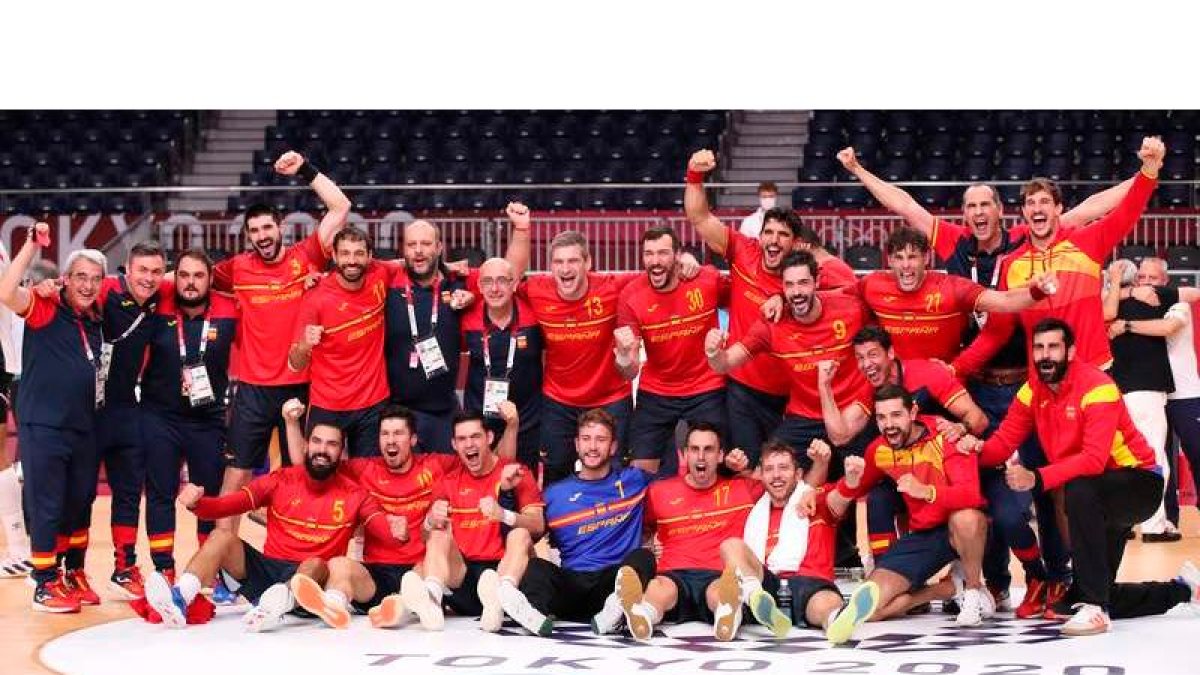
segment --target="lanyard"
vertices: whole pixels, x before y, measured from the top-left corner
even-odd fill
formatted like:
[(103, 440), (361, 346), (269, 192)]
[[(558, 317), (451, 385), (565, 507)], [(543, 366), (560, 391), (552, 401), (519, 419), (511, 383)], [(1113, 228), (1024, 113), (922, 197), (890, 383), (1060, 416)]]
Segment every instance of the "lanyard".
[(135, 331), (148, 313), (143, 309), (127, 329), (111, 343), (115, 344), (122, 341)]
[[(101, 367), (90, 345), (83, 323), (82, 319), (77, 318), (77, 323), (87, 360), (92, 364), (95, 369)], [(103, 342), (103, 330), (101, 326), (101, 342)]]
[[(183, 326), (185, 320), (182, 314), (176, 314), (177, 320), (176, 324), (180, 359), (181, 365), (186, 365), (187, 359), (185, 337)], [(207, 345), (207, 336), (210, 326), (209, 310), (206, 309), (204, 316), (204, 321), (200, 335), (197, 362), (203, 363)]]
[[(997, 255), (993, 267), (989, 288), (997, 288), (1001, 264), (1000, 257), (1001, 256)], [(978, 276), (978, 262), (979, 258), (976, 256), (972, 256), (971, 279), (974, 283), (979, 283)]]
[[(411, 334), (414, 341), (417, 340), (419, 335), (416, 321), (415, 310), (415, 299), (413, 295), (413, 286), (410, 280), (406, 287), (405, 300)], [(440, 289), (440, 280), (433, 283), (432, 290), (432, 299), (431, 322), (430, 335), (436, 333), (439, 312), (440, 298), (439, 287)]]
[[(507, 378), (511, 373), (514, 365), (516, 348), (516, 327), (510, 325), (510, 329), (508, 352), (506, 360), (506, 368), (504, 377)], [(482, 350), (485, 369), (486, 377), (492, 377), (492, 370), (490, 354), (490, 337), (485, 325), (482, 336)], [(515, 312), (513, 319), (515, 323)]]

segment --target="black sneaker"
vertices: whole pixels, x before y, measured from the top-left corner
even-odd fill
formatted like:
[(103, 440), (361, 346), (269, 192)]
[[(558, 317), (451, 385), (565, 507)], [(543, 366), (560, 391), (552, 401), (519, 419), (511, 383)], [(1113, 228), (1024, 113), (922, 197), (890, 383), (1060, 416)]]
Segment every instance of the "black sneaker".
[(1166, 531), (1159, 533), (1145, 533), (1140, 536), (1143, 543), (1157, 543), (1176, 542), (1182, 540), (1182, 533), (1175, 531)]

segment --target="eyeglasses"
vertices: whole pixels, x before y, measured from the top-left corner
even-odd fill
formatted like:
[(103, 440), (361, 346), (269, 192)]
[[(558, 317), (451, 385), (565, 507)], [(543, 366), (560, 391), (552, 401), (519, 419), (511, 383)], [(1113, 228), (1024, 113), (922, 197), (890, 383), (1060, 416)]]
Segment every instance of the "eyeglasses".
[(480, 288), (502, 287), (510, 285), (512, 282), (512, 278), (508, 277), (499, 277), (497, 278), (481, 278), (479, 281)]
[(81, 272), (70, 274), (69, 278), (76, 283), (87, 283), (95, 285), (99, 285), (103, 281), (103, 277), (98, 275), (91, 275)]

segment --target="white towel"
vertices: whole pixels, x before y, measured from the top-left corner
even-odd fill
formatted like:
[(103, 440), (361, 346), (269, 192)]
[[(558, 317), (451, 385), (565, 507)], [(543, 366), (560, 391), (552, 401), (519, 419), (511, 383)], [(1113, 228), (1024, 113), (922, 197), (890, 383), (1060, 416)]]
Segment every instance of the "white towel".
[[(779, 538), (769, 558), (764, 561), (767, 568), (774, 573), (782, 572), (795, 572), (806, 555), (808, 539), (809, 519), (797, 514), (796, 507), (801, 495), (813, 489), (802, 481), (789, 498), (784, 508), (780, 525)], [(769, 494), (763, 494), (751, 511), (744, 527), (744, 541), (760, 560), (764, 559), (770, 519), (771, 499)]]

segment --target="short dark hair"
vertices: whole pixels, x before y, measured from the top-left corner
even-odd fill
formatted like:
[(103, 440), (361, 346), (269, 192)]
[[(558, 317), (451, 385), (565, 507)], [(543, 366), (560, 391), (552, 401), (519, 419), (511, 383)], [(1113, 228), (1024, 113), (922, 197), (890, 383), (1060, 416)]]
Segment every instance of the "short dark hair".
[(1067, 348), (1072, 347), (1075, 343), (1075, 338), (1073, 331), (1067, 323), (1060, 319), (1052, 317), (1048, 317), (1040, 320), (1035, 325), (1031, 333), (1031, 339), (1039, 334), (1056, 331), (1061, 331)]
[(1021, 196), (1022, 203), (1031, 196), (1038, 192), (1045, 191), (1050, 195), (1054, 204), (1057, 205), (1062, 205), (1062, 196), (1061, 191), (1057, 184), (1051, 179), (1043, 177), (1035, 177), (1022, 187)]
[(815, 258), (811, 252), (804, 250), (790, 252), (783, 261), (780, 270), (781, 274), (788, 269), (794, 267), (806, 267), (809, 269), (813, 279), (817, 279), (819, 272), (819, 266)]
[(892, 341), (889, 333), (879, 325), (875, 324), (871, 324), (864, 327), (855, 334), (852, 339), (852, 344), (856, 346), (874, 342), (879, 344), (883, 349), (888, 350), (892, 348)]
[(786, 454), (791, 458), (794, 466), (799, 466), (794, 449), (789, 445), (777, 438), (772, 438), (765, 441), (761, 447), (759, 462), (760, 465), (764, 464), (767, 458), (772, 455), (779, 454)]
[(416, 418), (414, 413), (407, 407), (397, 404), (389, 404), (385, 406), (380, 415), (380, 422), (389, 419), (399, 419), (405, 422), (408, 430), (412, 433), (416, 433)]
[(138, 242), (131, 247), (126, 260), (132, 260), (138, 257), (156, 257), (165, 258), (162, 246), (157, 240), (144, 240)]
[(270, 215), (277, 223), (279, 220), (279, 214), (274, 208), (267, 204), (262, 202), (250, 204), (245, 210), (243, 224), (243, 228), (247, 227), (250, 220), (253, 218), (264, 215)]
[(678, 235), (672, 227), (663, 225), (651, 227), (645, 230), (641, 238), (641, 245), (651, 241), (659, 239), (664, 236), (670, 237), (673, 251), (677, 253), (681, 250), (682, 245)]
[(593, 408), (585, 411), (578, 416), (577, 423), (577, 431), (590, 424), (597, 424), (606, 427), (613, 438), (616, 439), (616, 421), (613, 415), (601, 408)]
[(894, 230), (889, 237), (885, 246), (885, 252), (889, 256), (911, 247), (924, 254), (931, 250), (929, 238), (922, 232), (912, 227), (904, 226)]
[(773, 220), (784, 223), (788, 226), (793, 236), (799, 237), (799, 232), (802, 222), (799, 215), (793, 209), (782, 207), (773, 207), (765, 212), (763, 218), (764, 223)]
[(723, 448), (722, 430), (715, 424), (711, 422), (702, 420), (689, 420), (687, 423), (687, 432), (685, 437), (686, 441), (690, 441), (691, 435), (696, 432), (707, 432), (712, 433), (718, 438), (718, 446)]
[(797, 240), (814, 247), (824, 248), (824, 243), (814, 228), (802, 222), (796, 234)]
[(331, 250), (335, 251), (341, 241), (358, 242), (365, 242), (368, 253), (373, 253), (373, 243), (365, 231), (354, 225), (346, 225), (334, 235), (331, 246)]
[(874, 402), (876, 403), (889, 400), (900, 399), (906, 409), (911, 409), (913, 405), (914, 401), (912, 394), (906, 389), (898, 384), (894, 384), (888, 383), (876, 390), (874, 396)]
[(344, 429), (340, 426), (332, 422), (324, 421), (314, 423), (311, 428), (308, 435), (310, 439), (313, 431), (320, 427), (324, 427), (336, 430), (339, 435), (339, 444), (344, 450), (346, 442), (346, 434)]
[(472, 422), (477, 422), (486, 429), (486, 422), (481, 412), (474, 410), (460, 410), (453, 415), (452, 422), (452, 432), (455, 432), (460, 424)]
[(194, 247), (183, 250), (177, 255), (174, 266), (177, 270), (184, 259), (192, 259), (201, 262), (205, 267), (207, 272), (211, 275), (213, 268), (213, 264), (211, 259), (203, 249)]

